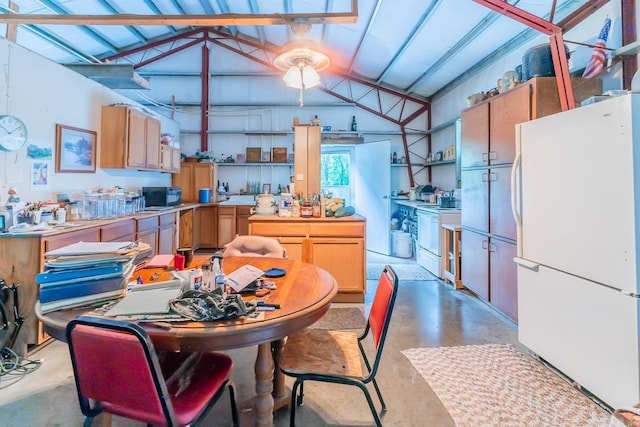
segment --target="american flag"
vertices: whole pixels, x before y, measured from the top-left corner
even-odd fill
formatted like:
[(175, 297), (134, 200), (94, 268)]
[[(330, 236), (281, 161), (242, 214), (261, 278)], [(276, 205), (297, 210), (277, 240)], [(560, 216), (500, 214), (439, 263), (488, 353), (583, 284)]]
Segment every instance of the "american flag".
[(607, 18), (603, 27), (602, 28), (594, 47), (590, 60), (585, 69), (582, 76), (583, 78), (588, 79), (597, 76), (604, 68), (606, 60), (606, 54), (604, 50), (611, 24), (611, 20)]

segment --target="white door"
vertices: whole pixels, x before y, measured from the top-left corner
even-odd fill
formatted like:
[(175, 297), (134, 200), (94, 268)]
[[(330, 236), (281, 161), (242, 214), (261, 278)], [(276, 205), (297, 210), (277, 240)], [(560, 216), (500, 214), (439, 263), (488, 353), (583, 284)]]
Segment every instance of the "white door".
[(390, 155), (390, 140), (380, 141), (357, 145), (355, 159), (355, 205), (357, 213), (366, 217), (366, 249), (386, 255), (391, 255), (390, 240), (390, 167), (389, 163)]

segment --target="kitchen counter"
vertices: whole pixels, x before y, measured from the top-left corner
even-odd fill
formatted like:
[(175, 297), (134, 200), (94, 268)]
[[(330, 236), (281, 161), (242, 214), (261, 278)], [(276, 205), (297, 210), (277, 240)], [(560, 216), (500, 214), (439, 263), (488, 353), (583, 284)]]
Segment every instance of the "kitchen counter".
[(0, 238), (26, 236), (42, 235), (47, 237), (72, 232), (70, 231), (85, 230), (125, 221), (143, 219), (166, 214), (179, 212), (197, 207), (200, 204), (191, 203), (159, 210), (140, 211), (133, 215), (129, 215), (111, 219), (104, 219), (82, 220), (68, 221), (58, 225), (54, 225), (52, 229), (44, 230), (35, 230), (31, 231), (27, 230), (15, 232), (0, 233)]
[(336, 302), (363, 302), (366, 289), (366, 219), (359, 215), (355, 215), (337, 218), (333, 217), (309, 218), (295, 217), (280, 217), (276, 215), (251, 215), (249, 219), (249, 234), (266, 236), (278, 239), (281, 245), (286, 249), (288, 257), (313, 264), (326, 270), (335, 278), (339, 286), (338, 294), (334, 300)]
[(390, 199), (396, 204), (413, 208), (420, 210), (437, 211), (444, 210), (454, 212), (460, 212), (460, 208), (442, 208), (437, 204), (432, 204), (424, 201), (403, 199)]

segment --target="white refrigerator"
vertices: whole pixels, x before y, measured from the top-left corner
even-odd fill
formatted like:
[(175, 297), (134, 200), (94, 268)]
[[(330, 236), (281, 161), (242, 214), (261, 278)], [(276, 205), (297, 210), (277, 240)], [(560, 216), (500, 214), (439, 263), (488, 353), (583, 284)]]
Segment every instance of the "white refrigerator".
[(629, 94), (521, 124), (516, 127), (517, 150), (512, 175), (512, 207), (518, 228), (518, 250), (516, 259), (518, 280), (518, 339), (532, 351), (614, 409), (640, 402), (639, 300), (640, 230), (640, 95)]

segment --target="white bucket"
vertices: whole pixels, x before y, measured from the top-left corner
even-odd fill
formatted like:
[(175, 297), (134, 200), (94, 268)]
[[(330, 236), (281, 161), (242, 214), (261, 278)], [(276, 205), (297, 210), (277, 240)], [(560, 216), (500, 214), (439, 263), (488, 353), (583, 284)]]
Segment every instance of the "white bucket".
[(397, 257), (408, 258), (412, 257), (413, 253), (413, 248), (411, 234), (403, 232), (392, 233), (392, 251), (393, 255)]

